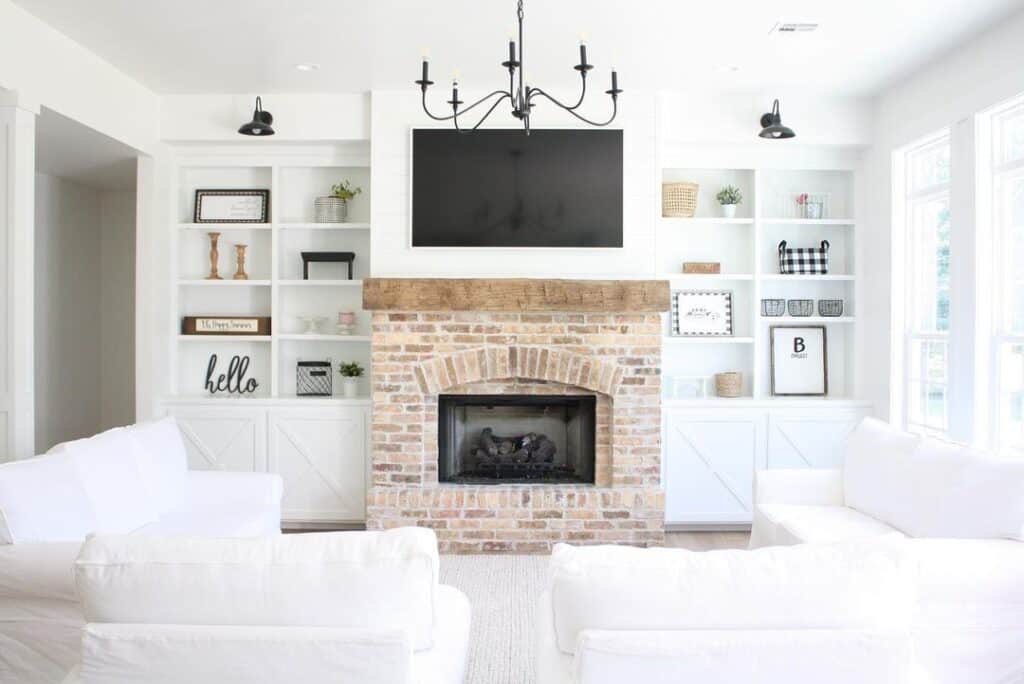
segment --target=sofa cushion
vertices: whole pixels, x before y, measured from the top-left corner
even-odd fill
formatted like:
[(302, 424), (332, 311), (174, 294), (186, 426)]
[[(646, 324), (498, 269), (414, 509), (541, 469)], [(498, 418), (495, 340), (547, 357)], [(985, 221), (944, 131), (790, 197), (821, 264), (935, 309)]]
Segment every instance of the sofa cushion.
[(400, 630), (380, 632), (357, 629), (309, 627), (182, 625), (91, 624), (84, 629), (82, 640), (82, 662), (78, 673), (80, 684), (114, 684), (156, 682), (188, 682), (197, 684), (235, 681), (253, 683), (300, 682), (318, 683), (339, 682), (357, 682), (369, 684), (390, 684), (410, 681), (411, 650), (407, 636)]
[(125, 429), (139, 445), (141, 471), (146, 489), (153, 498), (157, 511), (161, 513), (180, 509), (185, 499), (185, 481), (187, 469), (187, 455), (180, 430), (174, 417), (169, 416), (162, 419), (140, 423)]
[(581, 634), (575, 660), (576, 681), (580, 684), (619, 684), (623, 682), (641, 682), (645, 684), (672, 684), (683, 682), (706, 684), (734, 684), (742, 682), (757, 682), (763, 684), (790, 684), (796, 682), (827, 682), (831, 684), (900, 683), (909, 682), (912, 663), (911, 639), (906, 632), (883, 632), (852, 630), (705, 630), (669, 631), (617, 631), (587, 630)]
[(757, 505), (757, 512), (765, 518), (774, 528), (774, 543), (780, 545), (790, 545), (802, 543), (829, 543), (871, 538), (889, 534), (902, 535), (891, 526), (850, 508), (842, 506), (811, 506), (776, 504)]
[(917, 565), (920, 579), (918, 625), (928, 628), (1024, 630), (1024, 543), (1010, 540), (988, 539), (963, 540), (959, 539), (914, 539), (908, 541), (908, 550)]
[(249, 506), (242, 510), (204, 510), (172, 512), (163, 515), (156, 521), (133, 531), (133, 535), (245, 538), (266, 536), (280, 533), (280, 507), (272, 505)]
[(382, 532), (317, 533), (246, 539), (208, 539), (184, 537), (116, 536), (92, 536), (87, 540), (75, 565), (76, 582), (86, 618), (89, 622), (219, 625), (259, 625), (343, 627), (366, 629), (409, 629), (416, 650), (431, 647), (438, 574), (437, 538), (430, 529), (404, 528)]
[(129, 532), (156, 521), (158, 512), (153, 499), (144, 484), (140, 467), (140, 456), (137, 443), (123, 430), (111, 430), (86, 440), (80, 440), (70, 444), (61, 453), (66, 455), (75, 463), (85, 491), (96, 513), (95, 532), (116, 534)]
[(563, 652), (573, 653), (579, 633), (587, 629), (624, 630), (822, 628), (889, 628), (907, 625), (911, 616), (915, 594), (913, 570), (902, 539), (889, 537), (838, 544), (805, 545), (744, 550), (694, 552), (678, 549), (640, 549), (610, 546), (576, 547), (560, 544), (553, 550), (551, 594), (558, 645)]
[(958, 445), (925, 437), (907, 458), (906, 473), (912, 484), (904, 497), (903, 506), (893, 512), (894, 518), (891, 522), (911, 536), (926, 538), (1003, 539), (1024, 539), (1024, 461), (998, 458)]
[(843, 476), (845, 505), (891, 525), (909, 494), (909, 474), (906, 470), (906, 458), (915, 450), (921, 438), (916, 435), (900, 431), (877, 419), (865, 418), (849, 435), (845, 444)]
[(73, 460), (68, 454), (53, 454), (0, 465), (0, 544), (42, 542), (80, 541), (96, 528), (96, 512)]
[(961, 446), (900, 431), (875, 419), (865, 419), (850, 435), (846, 447), (844, 470), (844, 495), (846, 505), (892, 526), (914, 537), (955, 538), (999, 538), (1024, 539), (1024, 462), (991, 457)]

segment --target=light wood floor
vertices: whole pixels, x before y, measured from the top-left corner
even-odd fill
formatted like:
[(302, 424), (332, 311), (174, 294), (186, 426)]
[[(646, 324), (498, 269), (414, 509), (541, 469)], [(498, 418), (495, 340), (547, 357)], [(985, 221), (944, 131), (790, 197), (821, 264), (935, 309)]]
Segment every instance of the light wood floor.
[(682, 548), (697, 551), (724, 549), (747, 549), (750, 536), (749, 532), (667, 532), (665, 547)]

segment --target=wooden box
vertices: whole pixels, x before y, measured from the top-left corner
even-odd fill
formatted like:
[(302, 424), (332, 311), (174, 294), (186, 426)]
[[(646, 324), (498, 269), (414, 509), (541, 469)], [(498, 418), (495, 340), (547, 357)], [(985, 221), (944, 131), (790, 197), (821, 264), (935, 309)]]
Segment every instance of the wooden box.
[(684, 262), (683, 267), (683, 274), (721, 274), (721, 264), (718, 262)]

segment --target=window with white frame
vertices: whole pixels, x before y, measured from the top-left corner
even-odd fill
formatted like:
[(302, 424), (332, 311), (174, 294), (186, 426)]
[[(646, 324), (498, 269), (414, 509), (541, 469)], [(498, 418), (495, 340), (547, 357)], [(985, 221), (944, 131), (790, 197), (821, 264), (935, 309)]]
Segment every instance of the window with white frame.
[(993, 330), (990, 366), (994, 370), (992, 384), (994, 404), (992, 411), (995, 445), (1000, 451), (1024, 454), (1024, 96), (990, 113), (989, 125), (991, 144), (991, 204), (990, 208), (993, 254)]
[(950, 241), (951, 222), (950, 209), (951, 174), (950, 161), (950, 139), (947, 131), (905, 151), (903, 162), (904, 178), (905, 273), (904, 290), (906, 298), (904, 313), (904, 415), (907, 428), (914, 431), (943, 435), (948, 432), (949, 420)]

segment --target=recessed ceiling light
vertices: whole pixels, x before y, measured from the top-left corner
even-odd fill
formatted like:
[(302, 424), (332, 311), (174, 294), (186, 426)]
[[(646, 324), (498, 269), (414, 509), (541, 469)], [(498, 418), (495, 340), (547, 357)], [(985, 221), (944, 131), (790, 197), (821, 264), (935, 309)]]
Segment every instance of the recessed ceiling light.
[(715, 71), (721, 73), (735, 73), (739, 71), (741, 67), (734, 65), (716, 65), (714, 68)]
[(315, 63), (300, 63), (295, 65), (296, 69), (303, 72), (311, 72), (320, 70), (320, 65)]

